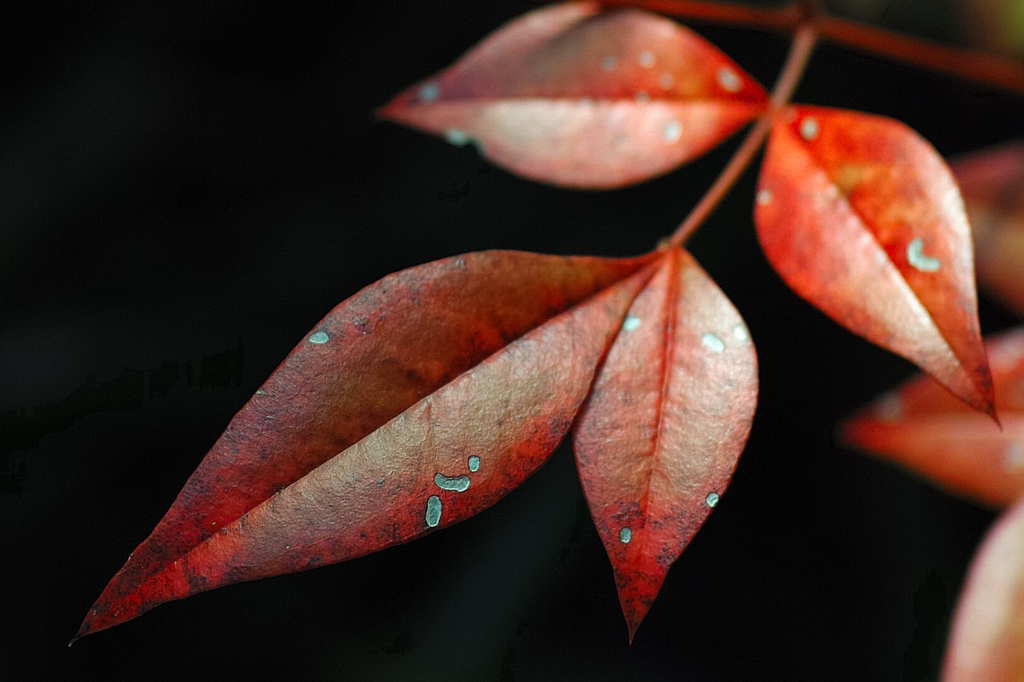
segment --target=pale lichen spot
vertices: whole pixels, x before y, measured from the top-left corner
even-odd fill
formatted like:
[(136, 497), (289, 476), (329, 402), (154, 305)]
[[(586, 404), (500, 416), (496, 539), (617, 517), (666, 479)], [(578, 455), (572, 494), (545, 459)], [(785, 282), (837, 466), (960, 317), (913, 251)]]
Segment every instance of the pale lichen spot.
[(420, 101), (429, 103), (437, 100), (440, 94), (440, 86), (435, 83), (429, 83), (424, 85), (419, 89), (418, 94)]
[(725, 90), (732, 93), (739, 92), (742, 88), (742, 81), (735, 71), (728, 67), (723, 66), (719, 70), (717, 76), (719, 85)]
[(741, 324), (737, 324), (733, 329), (733, 336), (737, 341), (742, 342), (749, 340), (749, 335), (745, 326)]
[(648, 51), (643, 51), (640, 55), (638, 60), (640, 65), (645, 68), (652, 68), (654, 65), (656, 60), (655, 56), (652, 52)]
[(256, 391), (256, 395), (262, 396), (266, 396), (267, 394), (267, 392), (261, 389), (260, 389)]
[(671, 143), (675, 143), (681, 138), (682, 132), (682, 124), (676, 120), (672, 120), (665, 124), (663, 131), (663, 136), (666, 142)]
[(1011, 472), (1017, 472), (1024, 469), (1024, 440), (1014, 440), (1009, 443), (1004, 453), (1004, 465), (1007, 470)]
[(635, 97), (636, 101), (641, 102), (649, 102), (650, 98), (649, 94), (645, 91), (641, 90), (636, 93)]
[(903, 403), (901, 398), (897, 393), (889, 392), (880, 397), (874, 404), (873, 412), (878, 419), (882, 421), (889, 422), (897, 420), (903, 415)]
[(802, 120), (799, 127), (800, 135), (804, 140), (811, 141), (817, 138), (819, 133), (819, 124), (816, 118), (812, 117), (807, 117)]
[(715, 508), (718, 503), (720, 499), (719, 494), (715, 492), (711, 492), (705, 497), (705, 502), (709, 508)]
[(427, 527), (436, 527), (440, 521), (442, 513), (442, 504), (440, 498), (436, 495), (431, 495), (428, 500), (426, 505), (425, 520)]
[(659, 83), (662, 88), (668, 90), (674, 87), (675, 83), (675, 79), (672, 73), (662, 73), (659, 78)]
[(473, 139), (470, 135), (461, 129), (454, 128), (450, 128), (444, 131), (445, 140), (451, 144), (457, 146), (465, 146), (471, 143)]
[(757, 204), (762, 205), (766, 205), (770, 203), (773, 199), (773, 195), (771, 191), (766, 189), (762, 189), (757, 192), (756, 199)]
[(701, 345), (708, 350), (714, 353), (722, 353), (725, 349), (725, 343), (719, 337), (712, 333), (705, 333), (701, 338)]
[(619, 539), (623, 544), (627, 544), (631, 542), (632, 536), (632, 530), (628, 527), (622, 527), (619, 532)]
[(607, 72), (614, 71), (617, 67), (617, 59), (613, 56), (606, 56), (602, 61), (602, 69)]
[(481, 461), (479, 457), (474, 455), (468, 458), (468, 468), (470, 472), (477, 472), (480, 467)]
[(633, 331), (641, 326), (641, 319), (638, 317), (630, 315), (625, 318), (622, 325), (622, 329), (625, 331)]
[(940, 269), (941, 263), (939, 259), (927, 256), (923, 253), (924, 243), (922, 238), (918, 237), (911, 241), (907, 248), (906, 254), (908, 262), (916, 269), (922, 272), (934, 272)]
[(310, 335), (308, 341), (311, 343), (317, 345), (321, 345), (326, 343), (330, 340), (330, 336), (327, 332), (322, 330), (319, 330)]
[(465, 492), (470, 486), (471, 481), (468, 476), (462, 475), (454, 477), (445, 476), (441, 473), (437, 473), (434, 478), (434, 483), (443, 490), (459, 492)]

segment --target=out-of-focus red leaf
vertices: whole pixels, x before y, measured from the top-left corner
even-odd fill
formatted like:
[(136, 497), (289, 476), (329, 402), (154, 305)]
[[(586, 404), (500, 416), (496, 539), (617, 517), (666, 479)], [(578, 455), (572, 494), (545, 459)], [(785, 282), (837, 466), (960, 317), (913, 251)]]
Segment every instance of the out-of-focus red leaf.
[(655, 598), (670, 567), (702, 525), (727, 486), (750, 431), (757, 395), (757, 368), (754, 348), (742, 319), (725, 296), (686, 250), (673, 249), (633, 304), (601, 369), (573, 434), (579, 475), (599, 534), (611, 561), (622, 608), (632, 638)]
[(1024, 498), (1003, 516), (989, 532), (969, 571), (968, 578), (954, 617), (952, 631), (941, 678), (945, 682), (1019, 682), (1024, 679)]
[(968, 155), (950, 163), (961, 189), (973, 229), (979, 283), (1024, 316), (1024, 141)]
[(525, 177), (564, 186), (586, 188), (618, 187), (660, 175), (707, 151), (763, 111), (767, 101), (764, 89), (729, 58), (698, 35), (659, 15), (633, 9), (598, 14), (597, 2), (563, 3), (532, 11), (497, 30), (448, 69), (398, 95), (379, 112), (382, 117), (440, 135), (457, 145), (475, 142), (482, 154), (497, 164)]
[[(189, 480), (166, 515), (108, 585), (86, 618), (79, 635), (111, 627), (163, 602), (231, 582), (338, 561), (411, 538), (430, 529), (423, 517), (430, 492), (437, 494), (444, 508), (443, 526), (492, 504), (540, 464), (564, 433), (588, 387), (594, 367), (633, 296), (648, 276), (636, 273), (658, 255), (624, 260), (492, 251), (449, 258), (392, 274), (341, 303), (313, 329), (235, 417)], [(464, 494), (433, 487), (435, 473), (459, 481), (472, 474), (473, 492)], [(479, 472), (466, 463), (469, 457), (479, 457)]]
[(894, 461), (921, 474), (954, 493), (969, 496), (987, 505), (999, 507), (1010, 504), (1024, 492), (1024, 328), (993, 336), (986, 345), (994, 377), (996, 406), (1003, 424), (1002, 432), (985, 416), (969, 409), (954, 398), (930, 377), (920, 376), (885, 394), (842, 426), (840, 436), (846, 443)]
[(761, 173), (755, 211), (758, 236), (767, 257), (782, 279), (797, 293), (851, 331), (916, 363), (969, 405), (995, 417), (991, 379), (978, 321), (970, 227), (953, 176), (938, 153), (911, 129), (892, 119), (855, 112), (813, 107), (794, 107), (781, 114), (774, 126)]

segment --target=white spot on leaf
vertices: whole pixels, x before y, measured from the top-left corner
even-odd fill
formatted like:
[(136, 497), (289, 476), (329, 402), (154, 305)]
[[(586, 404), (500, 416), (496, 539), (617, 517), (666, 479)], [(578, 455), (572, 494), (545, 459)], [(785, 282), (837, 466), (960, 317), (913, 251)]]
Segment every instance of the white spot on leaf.
[(899, 419), (903, 413), (903, 403), (901, 398), (898, 394), (889, 392), (885, 394), (878, 399), (874, 406), (874, 414), (879, 420), (889, 422)]
[(464, 146), (472, 142), (472, 137), (463, 130), (454, 128), (446, 129), (444, 133), (445, 140), (456, 146)]
[(679, 121), (673, 120), (666, 124), (663, 130), (663, 136), (666, 142), (671, 143), (675, 143), (681, 138), (682, 132), (682, 125)]
[(436, 527), (440, 521), (442, 513), (442, 504), (440, 498), (435, 495), (429, 497), (427, 502), (425, 516), (425, 521), (428, 527)]
[(941, 263), (940, 259), (929, 257), (923, 253), (924, 244), (922, 238), (918, 237), (913, 240), (907, 247), (907, 260), (914, 268), (922, 272), (934, 272), (940, 269)]
[(728, 92), (736, 93), (742, 89), (742, 82), (739, 76), (733, 70), (728, 67), (721, 67), (718, 72), (717, 77), (719, 85)]
[(470, 472), (477, 472), (480, 467), (481, 461), (479, 457), (474, 455), (468, 458), (468, 468)]
[(744, 342), (749, 340), (749, 335), (744, 325), (738, 323), (733, 329), (733, 336), (737, 341)]
[(470, 486), (471, 482), (468, 476), (462, 475), (455, 477), (449, 477), (437, 472), (434, 478), (434, 483), (443, 490), (459, 492), (465, 492)]
[(638, 102), (649, 102), (650, 98), (649, 94), (645, 91), (640, 90), (636, 93), (635, 97)]
[(325, 331), (319, 330), (310, 335), (308, 341), (313, 344), (320, 345), (324, 344), (328, 342), (330, 338), (329, 334)]
[(429, 83), (421, 87), (418, 93), (419, 99), (423, 102), (432, 102), (438, 99), (440, 92), (440, 88), (438, 84), (434, 83)]
[(625, 331), (633, 331), (641, 326), (641, 318), (634, 316), (629, 316), (625, 318), (621, 328)]
[(763, 189), (757, 192), (756, 198), (756, 202), (760, 205), (766, 205), (772, 201), (773, 197), (771, 190)]
[(701, 345), (705, 348), (714, 353), (722, 353), (725, 349), (725, 344), (717, 335), (710, 333), (705, 333), (701, 339)]
[(643, 51), (640, 55), (638, 60), (640, 65), (645, 68), (652, 68), (656, 62), (655, 56), (652, 52), (648, 51)]
[(718, 503), (720, 499), (719, 493), (711, 492), (706, 496), (705, 501), (708, 507), (714, 508)]
[(1016, 440), (1010, 442), (1004, 453), (1004, 465), (1007, 470), (1013, 472), (1017, 472), (1024, 468), (1024, 440)]
[(803, 139), (810, 141), (816, 139), (819, 133), (819, 124), (815, 117), (807, 117), (801, 121), (799, 128), (800, 134)]
[(623, 527), (619, 532), (619, 539), (623, 544), (627, 544), (631, 541), (632, 537), (632, 530), (628, 527)]
[(615, 57), (611, 56), (606, 56), (602, 61), (602, 69), (607, 72), (610, 72), (615, 70), (617, 66), (617, 61)]
[(663, 73), (659, 78), (659, 83), (663, 89), (667, 90), (672, 88), (675, 84), (675, 80), (674, 76), (670, 73)]

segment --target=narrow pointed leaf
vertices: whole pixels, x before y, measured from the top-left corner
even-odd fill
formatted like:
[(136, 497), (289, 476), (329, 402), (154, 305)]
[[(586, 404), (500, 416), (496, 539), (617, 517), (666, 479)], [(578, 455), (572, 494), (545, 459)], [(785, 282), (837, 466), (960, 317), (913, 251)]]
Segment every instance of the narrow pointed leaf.
[(907, 467), (952, 492), (970, 497), (990, 506), (1001, 507), (1010, 504), (1024, 493), (1024, 327), (992, 337), (986, 344), (995, 383), (995, 402), (1003, 426), (1002, 431), (986, 417), (970, 409), (954, 398), (930, 377), (920, 376), (885, 394), (842, 426), (840, 436), (846, 443)]
[(797, 293), (851, 331), (916, 363), (969, 405), (995, 417), (991, 380), (978, 322), (970, 228), (953, 176), (937, 152), (911, 129), (892, 119), (850, 111), (797, 106), (781, 116), (774, 126), (761, 173), (755, 211), (758, 236), (767, 258), (784, 281)]
[(601, 369), (574, 432), (574, 445), (579, 472), (594, 522), (611, 561), (622, 608), (631, 640), (659, 591), (669, 569), (699, 529), (726, 488), (748, 436), (756, 403), (758, 382), (755, 350), (740, 315), (688, 252), (674, 248), (633, 304)]
[(1018, 682), (1024, 678), (1024, 498), (1013, 506), (991, 529), (972, 563), (954, 618), (942, 676), (943, 682)]
[[(165, 591), (152, 587), (179, 569), (188, 554), (225, 529), (251, 525), (250, 511), (281, 498), (278, 492), (330, 460), (334, 470), (358, 472), (360, 464), (369, 464), (366, 446), (352, 446), (459, 376), (464, 393), (476, 380), (466, 373), (503, 348), (507, 358), (546, 352), (537, 342), (513, 347), (506, 345), (547, 323), (565, 310), (588, 305), (580, 314), (592, 323), (578, 334), (598, 339), (608, 296), (620, 296), (632, 286), (621, 283), (654, 258), (616, 259), (547, 256), (514, 252), (483, 252), (445, 259), (392, 274), (340, 304), (312, 330), (237, 415), (186, 484), (169, 511), (106, 588), (84, 622), (80, 635), (124, 622), (159, 602), (183, 596), (169, 587)], [(355, 555), (399, 541), (408, 528), (401, 533), (373, 535), (330, 556)], [(426, 452), (417, 466), (446, 466), (434, 472), (457, 477), (466, 473)], [(440, 421), (435, 410), (434, 427), (451, 441), (459, 432), (459, 423)], [(211, 588), (230, 580), (195, 570), (194, 592), (201, 582)], [(354, 509), (356, 503), (340, 496), (335, 504), (354, 515), (376, 513), (371, 509)], [(381, 487), (376, 495), (393, 495), (405, 505), (415, 502), (395, 487)], [(565, 393), (567, 403), (551, 408), (552, 427), (575, 398)], [(394, 454), (394, 473), (388, 486), (399, 485), (400, 460), (407, 455)], [(289, 555), (290, 566), (302, 567), (314, 554)], [(492, 486), (482, 485), (475, 491), (489, 491), (488, 504), (498, 498)], [(590, 370), (572, 360), (564, 369), (584, 373)], [(567, 317), (559, 329), (575, 330), (585, 322), (571, 323)], [(386, 457), (384, 445), (374, 445), (374, 458)], [(389, 438), (406, 438), (392, 425)], [(550, 352), (560, 357), (559, 336)], [(307, 514), (300, 523), (315, 525), (315, 518)], [(494, 480), (513, 480), (507, 470)], [(493, 457), (488, 475), (498, 475)], [(518, 406), (521, 396), (504, 398)], [(617, 285), (616, 294), (600, 294)], [(538, 364), (530, 371), (550, 371)], [(589, 357), (581, 347), (580, 363)], [(382, 505), (388, 515), (396, 510)]]
[(448, 69), (398, 95), (379, 112), (382, 117), (444, 137), (456, 145), (475, 143), (483, 155), (498, 165), (525, 177), (568, 187), (593, 188), (618, 187), (658, 176), (707, 151), (765, 109), (767, 98), (762, 87), (719, 50), (694, 33), (659, 15), (632, 9), (598, 14), (598, 3), (562, 3), (530, 12), (497, 30)]
[(979, 283), (1020, 314), (1024, 316), (1024, 143), (1018, 142), (962, 157), (951, 164), (962, 192), (973, 229)]

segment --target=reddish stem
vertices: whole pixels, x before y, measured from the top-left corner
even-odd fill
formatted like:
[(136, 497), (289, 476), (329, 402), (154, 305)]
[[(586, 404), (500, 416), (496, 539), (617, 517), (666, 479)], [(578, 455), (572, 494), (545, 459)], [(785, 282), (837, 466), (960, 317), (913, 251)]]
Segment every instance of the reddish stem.
[(699, 21), (705, 21), (733, 26), (774, 30), (790, 33), (799, 25), (803, 16), (803, 11), (798, 2), (779, 8), (763, 8), (727, 3), (696, 0), (599, 0), (603, 6), (639, 6), (668, 15)]
[(808, 3), (799, 0), (780, 8), (760, 8), (701, 0), (600, 0), (605, 6), (638, 6), (680, 18), (726, 25), (791, 33), (800, 25), (813, 21), (821, 38), (857, 49), (966, 79), (984, 83), (1024, 95), (1024, 65), (1014, 60), (975, 51), (937, 45), (915, 38), (829, 16), (818, 10), (808, 17)]
[(668, 240), (670, 246), (681, 246), (694, 231), (718, 205), (746, 169), (764, 142), (777, 112), (787, 105), (802, 75), (817, 41), (817, 33), (814, 23), (810, 22), (800, 26), (796, 31), (785, 63), (771, 95), (769, 107), (750, 131), (714, 183), (687, 217)]
[(1024, 65), (1012, 60), (978, 52), (937, 45), (921, 40), (823, 15), (815, 21), (820, 35), (824, 38), (869, 52), (893, 58), (922, 67), (960, 77), (997, 86), (1004, 89), (1024, 94)]

